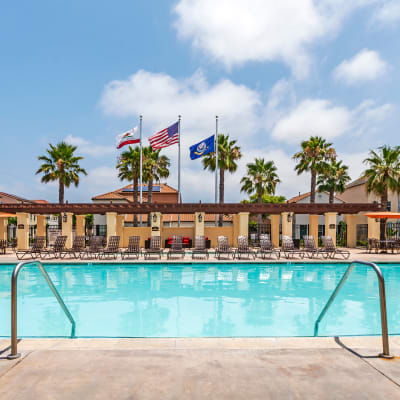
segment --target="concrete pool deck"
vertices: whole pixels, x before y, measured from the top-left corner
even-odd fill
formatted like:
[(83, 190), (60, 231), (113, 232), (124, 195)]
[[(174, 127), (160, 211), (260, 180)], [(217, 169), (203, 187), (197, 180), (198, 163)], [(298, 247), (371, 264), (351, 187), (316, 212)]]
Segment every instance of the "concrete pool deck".
[[(249, 338), (117, 339), (21, 339), (19, 345), (23, 358), (12, 361), (4, 359), (8, 352), (9, 340), (0, 340), (1, 357), (0, 362), (0, 396), (2, 400), (19, 399), (242, 399), (400, 399), (400, 358), (386, 360), (376, 357), (381, 348), (381, 337), (342, 337), (338, 338)], [(400, 337), (391, 336), (390, 341), (392, 355), (400, 355)]]
[[(320, 257), (311, 259), (306, 257), (303, 260), (298, 257), (292, 258), (288, 260), (282, 256), (279, 261), (275, 258), (265, 259), (265, 260), (258, 258), (255, 260), (251, 259), (231, 260), (224, 259), (218, 260), (214, 257), (213, 249), (211, 251), (209, 260), (200, 259), (192, 260), (191, 258), (191, 254), (186, 254), (185, 259), (176, 258), (171, 260), (167, 260), (165, 253), (162, 259), (154, 258), (150, 260), (144, 260), (142, 256), (138, 261), (133, 259), (127, 260), (121, 260), (120, 256), (117, 260), (100, 260), (96, 259), (90, 260), (71, 259), (67, 258), (63, 259), (46, 259), (42, 262), (49, 263), (58, 263), (62, 264), (69, 263), (94, 263), (98, 262), (103, 263), (131, 263), (129, 264), (142, 263), (200, 263), (224, 263), (228, 262), (241, 263), (274, 263), (299, 262), (297, 263), (305, 262), (310, 263), (315, 262), (324, 263), (345, 262), (349, 262), (357, 260), (377, 263), (384, 262), (393, 262), (400, 263), (400, 254), (396, 253), (388, 253), (370, 254), (364, 249), (348, 249), (350, 252), (350, 256), (348, 260), (344, 260), (342, 256), (336, 255), (335, 259), (325, 259)], [(6, 255), (0, 255), (0, 264), (12, 263), (12, 264), (24, 261), (31, 260), (31, 258), (26, 258), (23, 260), (18, 260), (14, 254), (9, 249)]]

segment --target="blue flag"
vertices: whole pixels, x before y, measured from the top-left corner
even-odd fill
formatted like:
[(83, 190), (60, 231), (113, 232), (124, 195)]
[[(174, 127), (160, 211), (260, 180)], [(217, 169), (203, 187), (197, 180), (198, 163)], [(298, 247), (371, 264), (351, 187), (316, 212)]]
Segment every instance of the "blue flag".
[(193, 160), (215, 151), (215, 135), (213, 135), (208, 138), (190, 147), (190, 156), (191, 160)]

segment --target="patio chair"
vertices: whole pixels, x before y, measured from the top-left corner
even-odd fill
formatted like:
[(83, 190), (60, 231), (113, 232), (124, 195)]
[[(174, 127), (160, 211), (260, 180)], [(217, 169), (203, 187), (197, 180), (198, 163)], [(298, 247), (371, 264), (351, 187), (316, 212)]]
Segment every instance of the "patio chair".
[(185, 252), (183, 248), (183, 241), (182, 236), (178, 235), (173, 235), (171, 246), (167, 254), (167, 259), (169, 259), (175, 255), (181, 255), (182, 259), (185, 257)]
[(65, 251), (65, 246), (67, 238), (68, 237), (64, 235), (60, 235), (56, 237), (56, 239), (54, 245), (50, 248), (42, 250), (40, 254), (41, 258), (60, 258), (63, 251)]
[(204, 258), (208, 259), (209, 257), (208, 248), (207, 250), (205, 238), (204, 236), (195, 236), (195, 246), (192, 250), (192, 259), (201, 258), (204, 254)]
[(256, 257), (256, 252), (253, 250), (249, 248), (249, 245), (247, 236), (238, 236), (238, 247), (235, 251), (233, 255), (233, 259), (237, 256), (238, 259), (241, 259), (242, 255), (247, 255), (247, 258), (250, 258), (252, 255), (254, 260)]
[(257, 256), (259, 253), (260, 258), (261, 258), (265, 259), (268, 254), (270, 256), (275, 255), (278, 260), (280, 257), (280, 249), (276, 248), (274, 248), (272, 243), (270, 239), (268, 238), (262, 238), (264, 239), (260, 239), (260, 248), (258, 251)]
[(378, 239), (372, 238), (368, 238), (367, 243), (367, 249), (368, 253), (372, 253), (372, 251), (375, 251), (375, 253), (379, 253), (379, 243)]
[(297, 255), (301, 258), (304, 258), (304, 251), (299, 249), (295, 248), (294, 243), (292, 238), (288, 236), (283, 236), (282, 239), (282, 248), (281, 253), (283, 253), (288, 260), (291, 256), (293, 259), (295, 255)]
[(89, 240), (89, 247), (86, 248), (81, 251), (80, 256), (81, 259), (90, 259), (97, 258), (99, 254), (103, 248), (103, 237), (101, 236), (91, 236)]
[(303, 252), (310, 258), (314, 258), (314, 256), (318, 257), (318, 255), (320, 255), (325, 258), (327, 258), (328, 257), (328, 253), (323, 249), (325, 248), (320, 248), (316, 247), (314, 237), (312, 236), (306, 235), (304, 236), (303, 237)]
[(20, 250), (16, 250), (15, 254), (16, 254), (17, 259), (20, 260), (24, 258), (26, 256), (31, 256), (32, 259), (38, 257), (39, 257), (45, 246), (46, 241), (46, 237), (44, 236), (37, 236), (35, 240), (35, 241), (30, 249)]
[(161, 248), (161, 237), (159, 236), (151, 236), (150, 241), (150, 248), (145, 250), (144, 256), (145, 260), (150, 258), (153, 255), (157, 255), (161, 260), (163, 252)]
[(344, 259), (348, 259), (350, 256), (350, 251), (349, 251), (345, 249), (340, 249), (335, 246), (333, 242), (332, 237), (328, 236), (322, 236), (321, 239), (323, 243), (324, 252), (325, 251), (326, 251), (328, 255), (327, 257), (334, 259), (336, 254), (337, 254), (341, 255)]
[(135, 256), (137, 260), (141, 254), (140, 243), (140, 236), (131, 236), (130, 235), (127, 249), (121, 252), (121, 258), (124, 259), (127, 257), (129, 258), (129, 256)]
[(108, 243), (106, 247), (102, 249), (99, 253), (99, 259), (103, 258), (104, 259), (110, 257), (114, 257), (112, 258), (117, 259), (119, 252), (119, 250), (120, 236), (110, 236), (108, 240)]
[(64, 249), (60, 254), (60, 258), (65, 258), (67, 255), (71, 258), (75, 258), (75, 259), (79, 258), (80, 254), (85, 248), (85, 236), (82, 236), (78, 235), (80, 236), (75, 236), (73, 241), (72, 248), (70, 249)]
[(219, 260), (222, 256), (227, 255), (228, 259), (231, 254), (233, 257), (233, 252), (231, 248), (228, 243), (228, 237), (224, 236), (218, 236), (217, 240), (218, 242), (217, 248), (215, 250), (215, 255)]
[(7, 240), (3, 239), (0, 239), (0, 253), (5, 254), (6, 254), (7, 244), (8, 246)]
[(397, 250), (396, 251), (398, 254), (400, 251), (400, 239), (396, 239), (394, 242), (393, 246), (393, 250)]

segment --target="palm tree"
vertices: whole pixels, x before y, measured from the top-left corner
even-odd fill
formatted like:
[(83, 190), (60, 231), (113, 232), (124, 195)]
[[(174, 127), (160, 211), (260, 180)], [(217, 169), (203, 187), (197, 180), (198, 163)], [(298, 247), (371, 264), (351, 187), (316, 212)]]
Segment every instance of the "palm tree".
[[(267, 195), (275, 195), (276, 185), (281, 182), (276, 172), (277, 169), (273, 161), (266, 161), (262, 158), (255, 158), (254, 163), (247, 163), (247, 175), (241, 179), (242, 186), (240, 191), (248, 194), (257, 196), (257, 204), (263, 204), (263, 198)], [(260, 226), (262, 219), (262, 215), (258, 214), (258, 225)]]
[[(378, 151), (370, 150), (369, 155), (363, 162), (367, 165), (367, 169), (363, 173), (362, 177), (368, 180), (366, 188), (368, 193), (373, 193), (380, 197), (381, 201), (381, 205), (384, 210), (387, 210), (388, 202), (388, 194), (389, 190), (395, 192), (400, 192), (400, 146), (391, 147), (389, 146), (383, 146), (378, 148)], [(381, 219), (381, 238), (383, 239), (385, 235), (385, 220)]]
[(49, 144), (50, 148), (46, 149), (47, 155), (37, 157), (39, 161), (43, 161), (43, 163), (36, 172), (36, 174), (43, 174), (41, 181), (43, 183), (58, 181), (59, 185), (59, 203), (64, 204), (64, 189), (72, 184), (73, 184), (77, 187), (79, 184), (79, 174), (87, 175), (87, 173), (84, 169), (80, 167), (79, 162), (84, 157), (75, 156), (74, 153), (77, 147), (66, 143), (63, 141), (55, 145)]
[[(219, 203), (222, 204), (224, 203), (224, 187), (225, 171), (232, 173), (237, 170), (237, 165), (236, 161), (240, 159), (242, 155), (240, 147), (236, 145), (236, 140), (230, 140), (229, 135), (218, 134), (218, 158), (219, 180)], [(202, 160), (204, 169), (208, 169), (215, 172), (216, 166), (216, 160), (215, 153), (208, 153)], [(219, 215), (219, 225), (222, 226), (223, 220), (223, 215)]]
[(162, 178), (167, 178), (169, 174), (170, 161), (168, 157), (164, 155), (160, 155), (161, 150), (153, 150), (151, 146), (143, 148), (143, 153), (144, 157), (143, 164), (144, 181), (148, 183), (148, 203), (152, 203), (152, 199), (153, 183), (154, 180), (158, 181)]
[(335, 193), (342, 193), (345, 191), (347, 182), (351, 180), (350, 176), (348, 174), (348, 166), (342, 164), (342, 161), (336, 161), (335, 159), (331, 159), (330, 163), (328, 163), (319, 176), (317, 182), (319, 192), (329, 192), (329, 203), (332, 204), (334, 203), (334, 197)]
[[(133, 147), (129, 146), (128, 150), (122, 152), (118, 163), (116, 167), (119, 171), (118, 173), (118, 177), (121, 181), (126, 180), (133, 182), (133, 202), (136, 206), (138, 202), (138, 184), (140, 177), (140, 146)], [(135, 212), (134, 217), (134, 226), (136, 227), (138, 222), (137, 215)]]
[(322, 172), (325, 167), (327, 162), (332, 159), (335, 159), (336, 153), (331, 143), (326, 142), (326, 140), (321, 137), (315, 136), (311, 136), (309, 139), (301, 143), (302, 151), (296, 153), (293, 157), (298, 163), (295, 168), (298, 175), (302, 174), (304, 172), (311, 172), (311, 188), (310, 203), (315, 203), (315, 195), (316, 191), (317, 175)]

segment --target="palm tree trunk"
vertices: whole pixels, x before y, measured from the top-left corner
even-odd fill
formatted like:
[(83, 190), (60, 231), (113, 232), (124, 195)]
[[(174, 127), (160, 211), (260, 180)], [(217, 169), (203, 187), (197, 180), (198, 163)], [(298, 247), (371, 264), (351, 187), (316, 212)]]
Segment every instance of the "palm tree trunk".
[[(224, 203), (224, 172), (225, 172), (223, 168), (220, 168), (219, 172), (220, 172), (219, 194), (219, 203), (222, 204)], [(219, 217), (219, 226), (223, 226), (223, 214), (220, 214)]]
[[(64, 184), (61, 178), (59, 180), (59, 204), (63, 204), (64, 202)], [(58, 226), (60, 230), (62, 227), (62, 214), (60, 211), (58, 218)]]
[(332, 188), (329, 193), (329, 203), (332, 204), (334, 203), (334, 189)]
[[(382, 209), (384, 212), (387, 211), (388, 199), (388, 188), (386, 187), (381, 197), (381, 203)], [(380, 219), (380, 240), (385, 240), (386, 238), (386, 219)]]
[[(262, 218), (262, 214), (258, 214), (257, 217), (258, 230), (258, 234), (260, 234), (261, 230)], [(258, 193), (258, 197), (257, 202), (258, 204), (262, 204), (262, 194), (260, 193)]]
[[(134, 178), (133, 183), (133, 202), (136, 207), (138, 203), (138, 179), (136, 178)], [(136, 212), (134, 215), (134, 227), (137, 227), (138, 223), (138, 218)]]
[(310, 203), (315, 203), (316, 185), (316, 171), (312, 169), (311, 172), (311, 188)]

